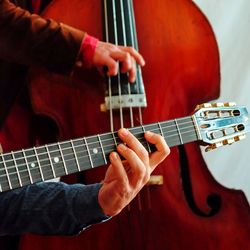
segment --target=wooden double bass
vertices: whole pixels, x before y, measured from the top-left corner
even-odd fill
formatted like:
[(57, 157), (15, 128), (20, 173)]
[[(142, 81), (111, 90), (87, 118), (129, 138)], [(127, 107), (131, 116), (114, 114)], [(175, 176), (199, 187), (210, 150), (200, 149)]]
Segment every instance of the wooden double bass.
[[(33, 109), (39, 115), (49, 117), (58, 127), (59, 139), (66, 139), (101, 133), (124, 126), (129, 127), (143, 123), (148, 123), (189, 115), (197, 104), (216, 99), (219, 95), (219, 84), (220, 80), (218, 48), (213, 32), (206, 18), (191, 0), (150, 0), (106, 0), (102, 1), (90, 0), (56, 0), (51, 3), (42, 15), (47, 18), (52, 18), (83, 30), (94, 36), (111, 42), (138, 47), (147, 62), (145, 68), (137, 70), (138, 75), (135, 85), (129, 85), (126, 81), (126, 76), (122, 75), (107, 80), (94, 69), (85, 72), (77, 70), (69, 78), (53, 74), (42, 69), (33, 69), (30, 75), (31, 83), (30, 87)], [(229, 190), (217, 183), (208, 170), (196, 142), (188, 145), (172, 148), (170, 157), (155, 170), (152, 180), (123, 212), (105, 223), (90, 227), (80, 235), (73, 237), (51, 237), (28, 235), (22, 237), (19, 248), (24, 250), (35, 249), (59, 250), (138, 249), (148, 250), (213, 249), (246, 249), (249, 244), (250, 216), (248, 203), (242, 191)], [(86, 183), (100, 182), (103, 178), (105, 171), (104, 167), (99, 169), (86, 172), (75, 178)], [(73, 176), (65, 181), (76, 181)], [(106, 97), (104, 101), (105, 89)]]

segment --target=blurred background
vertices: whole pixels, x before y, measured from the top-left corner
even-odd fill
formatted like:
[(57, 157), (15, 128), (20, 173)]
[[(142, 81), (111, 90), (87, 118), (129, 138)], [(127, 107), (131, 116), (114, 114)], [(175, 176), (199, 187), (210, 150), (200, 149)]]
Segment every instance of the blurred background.
[[(246, 106), (250, 112), (250, 1), (242, 0), (193, 0), (200, 8), (207, 17), (211, 24), (215, 33), (219, 47), (220, 52), (221, 70), (221, 95), (218, 101), (223, 102), (233, 101), (240, 105)], [(250, 132), (246, 139), (229, 146), (223, 147), (207, 153), (203, 152), (204, 157), (210, 170), (217, 181), (226, 187), (243, 190), (250, 203)]]

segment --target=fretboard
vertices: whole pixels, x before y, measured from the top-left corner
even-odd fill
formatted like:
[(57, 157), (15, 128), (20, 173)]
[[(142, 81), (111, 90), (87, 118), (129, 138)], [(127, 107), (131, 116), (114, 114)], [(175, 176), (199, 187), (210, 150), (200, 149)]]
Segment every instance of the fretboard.
[[(116, 150), (116, 146), (121, 142), (116, 131), (108, 133), (80, 138), (75, 139), (22, 150), (13, 152), (5, 153), (0, 155), (0, 192), (4, 191), (55, 178), (104, 165), (109, 163), (109, 154)], [(162, 135), (170, 147), (198, 140), (199, 138), (193, 118), (191, 116), (182, 118), (156, 123), (130, 128), (129, 130), (144, 146), (150, 152), (155, 150), (153, 146), (146, 142), (144, 135), (145, 131), (150, 131)]]
[[(104, 34), (104, 39), (108, 42), (118, 45), (130, 46), (138, 50), (138, 44), (136, 28), (134, 12), (133, 4), (133, 0), (103, 0)], [(137, 64), (137, 71), (136, 80), (134, 84), (128, 84), (127, 74), (123, 74), (121, 73), (114, 77), (109, 78), (112, 84), (110, 85), (111, 90), (108, 91), (111, 96), (132, 95), (145, 95), (145, 90), (140, 66)], [(145, 101), (141, 102), (142, 103), (138, 102), (137, 106), (144, 107), (146, 106), (146, 97), (144, 97)]]

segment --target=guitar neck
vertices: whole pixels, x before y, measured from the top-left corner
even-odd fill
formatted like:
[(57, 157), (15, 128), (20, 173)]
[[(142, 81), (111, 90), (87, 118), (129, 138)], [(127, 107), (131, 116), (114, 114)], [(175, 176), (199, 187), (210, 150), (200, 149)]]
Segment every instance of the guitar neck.
[[(0, 155), (0, 192), (47, 180), (90, 169), (107, 164), (109, 161), (109, 154), (116, 149), (116, 146), (121, 142), (116, 131), (108, 133), (80, 138), (75, 139), (22, 150), (13, 152), (5, 153)], [(162, 135), (165, 139), (170, 147), (194, 141), (200, 139), (196, 127), (194, 116), (187, 117), (135, 127), (128, 129), (144, 146), (150, 152), (155, 151), (154, 147), (148, 143), (144, 138), (145, 131), (150, 131)]]

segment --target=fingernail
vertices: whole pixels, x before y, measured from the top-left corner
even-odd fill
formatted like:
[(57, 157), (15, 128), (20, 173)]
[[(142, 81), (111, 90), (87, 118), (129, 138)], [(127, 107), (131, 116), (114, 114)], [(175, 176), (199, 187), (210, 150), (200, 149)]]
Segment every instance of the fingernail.
[(116, 152), (112, 152), (111, 155), (110, 155), (113, 160), (114, 160), (118, 158), (118, 154)]
[(128, 130), (124, 128), (123, 128), (119, 131), (122, 136), (127, 136), (128, 134)]
[(149, 137), (153, 136), (153, 133), (150, 131), (148, 131), (144, 132), (148, 135), (146, 136), (150, 136)]
[(132, 79), (131, 77), (130, 83), (135, 83), (136, 79), (134, 76)]
[(118, 146), (120, 150), (126, 150), (128, 148), (123, 144), (119, 144)]
[(145, 61), (146, 60), (142, 59), (142, 65), (140, 66), (145, 66)]

